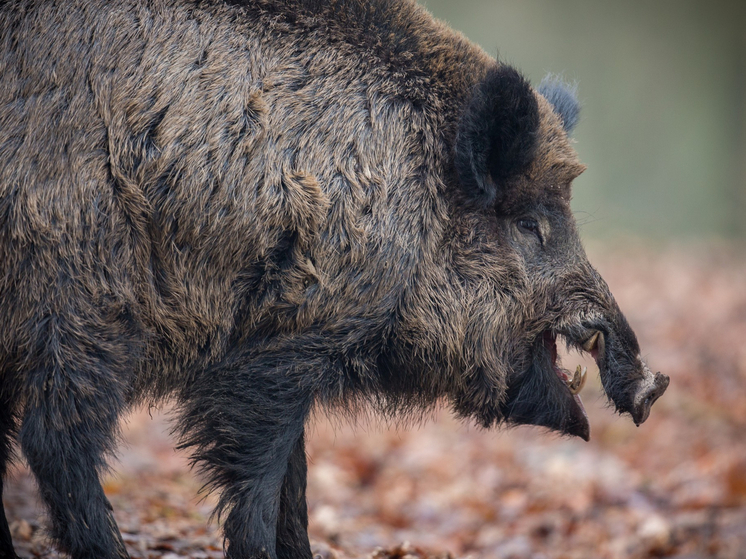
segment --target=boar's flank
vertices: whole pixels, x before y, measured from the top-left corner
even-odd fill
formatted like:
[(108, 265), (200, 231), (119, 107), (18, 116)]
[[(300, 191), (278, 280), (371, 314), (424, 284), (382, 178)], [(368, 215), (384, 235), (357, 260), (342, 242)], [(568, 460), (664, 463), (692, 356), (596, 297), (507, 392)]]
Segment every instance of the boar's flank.
[[(485, 425), (531, 423), (588, 439), (589, 426), (578, 392), (583, 379), (561, 369), (556, 356), (557, 337), (595, 356), (605, 390), (617, 408), (641, 424), (669, 381), (642, 362), (636, 338), (601, 278), (586, 260), (570, 209), (570, 181), (582, 171), (566, 135), (577, 119), (577, 104), (568, 89), (551, 81), (536, 91), (512, 68), (501, 65), (408, 0), (301, 0), (211, 1), (173, 0), (71, 1), (9, 0), (0, 7), (0, 473), (5, 473), (15, 439), (28, 460), (51, 518), (51, 536), (73, 558), (108, 558), (128, 556), (98, 479), (116, 442), (118, 418), (135, 404), (173, 397), (179, 403), (178, 432), (212, 486), (220, 491), (228, 558), (311, 558), (306, 530), (304, 424), (313, 406), (350, 409), (371, 401), (385, 413), (416, 413), (441, 399), (457, 413)], [(4, 512), (0, 517), (0, 557), (15, 557)]]

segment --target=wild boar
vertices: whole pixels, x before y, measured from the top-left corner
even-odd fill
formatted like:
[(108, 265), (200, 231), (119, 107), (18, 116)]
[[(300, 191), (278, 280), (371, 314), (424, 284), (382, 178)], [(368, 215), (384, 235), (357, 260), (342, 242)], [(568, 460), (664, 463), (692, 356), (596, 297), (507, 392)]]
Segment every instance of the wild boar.
[[(371, 403), (387, 414), (416, 413), (438, 402), (447, 402), (456, 414), (485, 425), (532, 423), (588, 439), (590, 427), (578, 393), (583, 377), (563, 371), (557, 359), (557, 338), (594, 355), (609, 399), (639, 425), (668, 384), (668, 377), (651, 372), (641, 358), (637, 340), (605, 284), (586, 259), (570, 208), (570, 182), (584, 170), (567, 138), (577, 118), (577, 104), (569, 90), (551, 81), (537, 91), (514, 69), (495, 60), (408, 0), (71, 0), (9, 0), (0, 9), (0, 473), (5, 473), (16, 439), (36, 479), (51, 520), (50, 533), (59, 548), (75, 558), (121, 558), (127, 555), (99, 478), (116, 443), (119, 418), (135, 405), (175, 399), (180, 439), (219, 494), (228, 558), (311, 558), (307, 534), (305, 422), (313, 408), (348, 409)], [(0, 557), (15, 557), (4, 512), (0, 518)]]

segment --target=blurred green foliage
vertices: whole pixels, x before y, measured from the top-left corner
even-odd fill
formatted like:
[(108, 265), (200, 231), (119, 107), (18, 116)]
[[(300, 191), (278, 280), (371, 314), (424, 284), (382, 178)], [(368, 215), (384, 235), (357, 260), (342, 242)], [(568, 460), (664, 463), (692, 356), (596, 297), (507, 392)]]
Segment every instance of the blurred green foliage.
[(585, 236), (608, 239), (629, 234), (650, 239), (746, 237), (746, 1), (700, 0), (630, 0), (623, 2), (581, 0), (420, 0), (433, 14), (481, 45), (489, 53), (519, 68), (536, 86), (547, 73), (561, 74), (569, 82), (576, 82), (582, 107), (581, 120), (574, 134), (578, 153), (589, 168), (575, 183), (573, 205)]

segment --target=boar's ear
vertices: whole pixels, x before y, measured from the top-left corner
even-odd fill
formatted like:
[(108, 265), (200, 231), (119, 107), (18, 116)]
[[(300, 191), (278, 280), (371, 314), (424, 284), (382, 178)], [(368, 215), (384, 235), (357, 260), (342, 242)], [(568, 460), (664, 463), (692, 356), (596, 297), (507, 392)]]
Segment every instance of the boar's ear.
[(540, 117), (537, 100), (529, 83), (512, 66), (500, 65), (490, 69), (483, 80), (476, 85), (460, 121), (455, 146), (455, 163), (460, 181), (467, 192), (476, 202), (487, 206), (499, 201), (507, 179), (524, 172), (534, 158)]
[(579, 120), (579, 103), (577, 99), (577, 86), (568, 84), (564, 82), (558, 77), (550, 74), (544, 78), (538, 88), (538, 92), (553, 106), (554, 110), (562, 120), (564, 128), (568, 135), (572, 132)]

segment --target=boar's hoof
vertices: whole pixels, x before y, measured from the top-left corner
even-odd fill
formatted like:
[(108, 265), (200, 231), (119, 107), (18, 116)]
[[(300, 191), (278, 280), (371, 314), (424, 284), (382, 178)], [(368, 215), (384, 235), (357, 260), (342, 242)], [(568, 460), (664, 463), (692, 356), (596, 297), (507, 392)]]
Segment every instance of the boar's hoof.
[(651, 407), (660, 396), (664, 393), (668, 386), (670, 381), (669, 377), (658, 372), (655, 375), (652, 383), (646, 383), (641, 386), (635, 397), (633, 406), (630, 412), (634, 421), (637, 426), (645, 422), (649, 415)]

